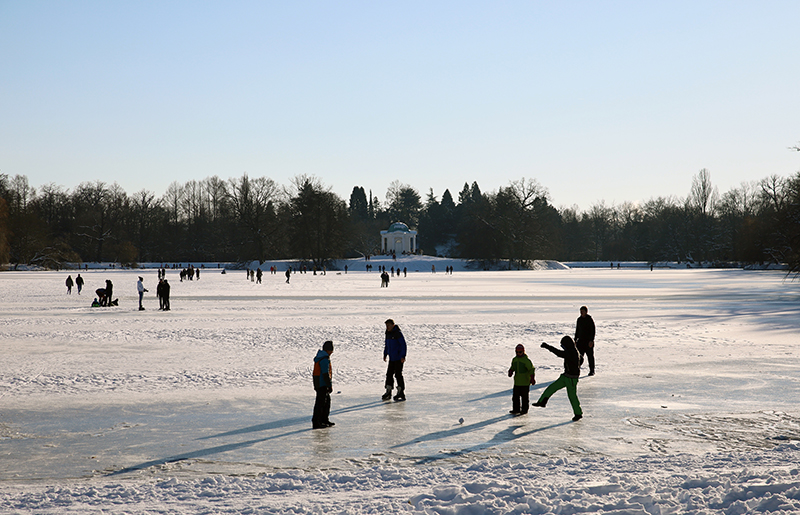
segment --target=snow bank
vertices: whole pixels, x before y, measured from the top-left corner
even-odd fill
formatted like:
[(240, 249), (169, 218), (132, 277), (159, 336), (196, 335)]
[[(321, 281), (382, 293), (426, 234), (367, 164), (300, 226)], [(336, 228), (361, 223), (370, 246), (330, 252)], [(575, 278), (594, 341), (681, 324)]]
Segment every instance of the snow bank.
[(433, 514), (486, 514), (509, 513), (546, 514), (609, 513), (615, 514), (720, 513), (735, 515), (750, 513), (800, 513), (800, 446), (784, 445), (767, 452), (694, 456), (653, 456), (624, 460), (601, 457), (577, 459), (558, 458), (539, 462), (504, 462), (490, 459), (462, 466), (409, 468), (372, 467), (348, 471), (313, 471), (293, 470), (265, 473), (250, 477), (215, 475), (196, 479), (157, 478), (147, 481), (105, 480), (62, 485), (26, 486), (22, 493), (6, 485), (0, 486), (0, 511), (51, 514), (76, 513), (306, 513), (382, 513), (405, 512)]

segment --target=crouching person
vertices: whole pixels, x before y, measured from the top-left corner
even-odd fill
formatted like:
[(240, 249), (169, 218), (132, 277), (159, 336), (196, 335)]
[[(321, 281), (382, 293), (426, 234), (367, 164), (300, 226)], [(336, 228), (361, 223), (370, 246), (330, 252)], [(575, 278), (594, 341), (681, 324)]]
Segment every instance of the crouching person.
[(312, 421), (312, 427), (315, 429), (331, 427), (335, 424), (329, 420), (332, 388), (332, 369), (330, 360), (330, 356), (334, 349), (333, 342), (329, 340), (325, 342), (314, 358), (313, 377), (313, 382), (316, 393), (316, 399), (313, 412)]
[(562, 388), (566, 388), (568, 397), (574, 413), (573, 421), (577, 421), (581, 419), (583, 414), (577, 394), (577, 387), (580, 371), (580, 355), (572, 338), (568, 336), (564, 336), (561, 340), (560, 344), (563, 350), (558, 349), (545, 343), (541, 343), (541, 347), (546, 349), (564, 359), (564, 363), (565, 371), (559, 378), (546, 388), (537, 402), (532, 405), (539, 407), (545, 407), (549, 399), (554, 393)]

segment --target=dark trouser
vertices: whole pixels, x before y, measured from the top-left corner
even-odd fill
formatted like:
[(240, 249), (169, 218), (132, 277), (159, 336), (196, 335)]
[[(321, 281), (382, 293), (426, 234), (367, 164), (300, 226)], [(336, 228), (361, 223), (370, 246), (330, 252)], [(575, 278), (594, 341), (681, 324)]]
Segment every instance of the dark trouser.
[(142, 304), (143, 296), (143, 292), (139, 292), (139, 308), (143, 307)]
[(405, 389), (404, 379), (402, 374), (404, 362), (400, 361), (389, 361), (387, 369), (385, 387), (390, 390), (394, 388), (394, 379), (396, 376), (398, 389)]
[(530, 385), (516, 385), (513, 387), (512, 404), (512, 411), (522, 413), (527, 413), (529, 409), (529, 397)]
[(580, 363), (583, 364), (584, 359), (584, 355), (586, 355), (588, 361), (589, 369), (590, 373), (594, 372), (595, 368), (594, 348), (587, 345), (578, 344), (577, 347), (581, 357)]
[(164, 310), (170, 310), (170, 304), (169, 297), (167, 296), (163, 296), (162, 298), (163, 302)]
[(313, 412), (312, 423), (314, 426), (327, 424), (329, 421), (330, 408), (331, 402), (329, 389), (328, 387), (316, 388), (316, 399)]
[(164, 300), (163, 296), (158, 295), (159, 305), (159, 310), (163, 310), (164, 308)]

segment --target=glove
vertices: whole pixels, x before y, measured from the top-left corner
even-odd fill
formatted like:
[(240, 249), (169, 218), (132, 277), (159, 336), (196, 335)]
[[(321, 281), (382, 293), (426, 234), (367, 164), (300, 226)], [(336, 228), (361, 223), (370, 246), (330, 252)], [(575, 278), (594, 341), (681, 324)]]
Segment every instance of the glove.
[(513, 369), (509, 369), (508, 374), (509, 377), (512, 377), (513, 375)]
[(547, 348), (548, 344), (546, 342), (542, 342), (541, 347), (542, 348)]
[(536, 377), (532, 375), (531, 378), (530, 384), (533, 385), (537, 384), (536, 383), (535, 378)]

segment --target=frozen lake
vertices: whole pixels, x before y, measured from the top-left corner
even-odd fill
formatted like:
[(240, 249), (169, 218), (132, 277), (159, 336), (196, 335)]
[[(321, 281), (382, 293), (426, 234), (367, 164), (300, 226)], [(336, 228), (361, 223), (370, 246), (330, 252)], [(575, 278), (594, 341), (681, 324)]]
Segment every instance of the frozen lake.
[[(294, 274), (289, 285), (282, 274), (265, 274), (261, 285), (246, 280), (244, 272), (203, 271), (200, 281), (179, 281), (177, 271), (169, 271), (172, 311), (160, 313), (155, 297), (156, 271), (86, 271), (84, 294), (66, 295), (65, 272), (0, 273), (0, 512), (244, 513), (387, 512), (406, 510), (435, 513), (674, 513), (771, 511), (800, 512), (800, 358), (796, 349), (800, 325), (800, 285), (776, 271), (575, 269), (505, 272), (408, 273), (381, 289), (378, 272)], [(573, 334), (579, 306), (587, 304), (597, 326), (597, 376), (580, 378), (578, 390), (585, 416), (576, 424), (563, 389), (543, 408), (515, 418), (509, 416), (512, 381), (506, 375), (516, 344), (523, 343), (537, 370), (532, 400), (564, 370), (560, 359), (538, 346), (543, 341), (557, 346), (562, 335)], [(383, 403), (383, 322), (393, 317), (408, 341), (406, 403)], [(314, 394), (310, 379), (313, 356), (327, 338), (335, 342), (331, 429), (312, 430), (310, 420)], [(111, 278), (120, 307), (91, 309), (92, 294)], [(145, 277), (145, 311), (137, 311), (136, 277)]]

